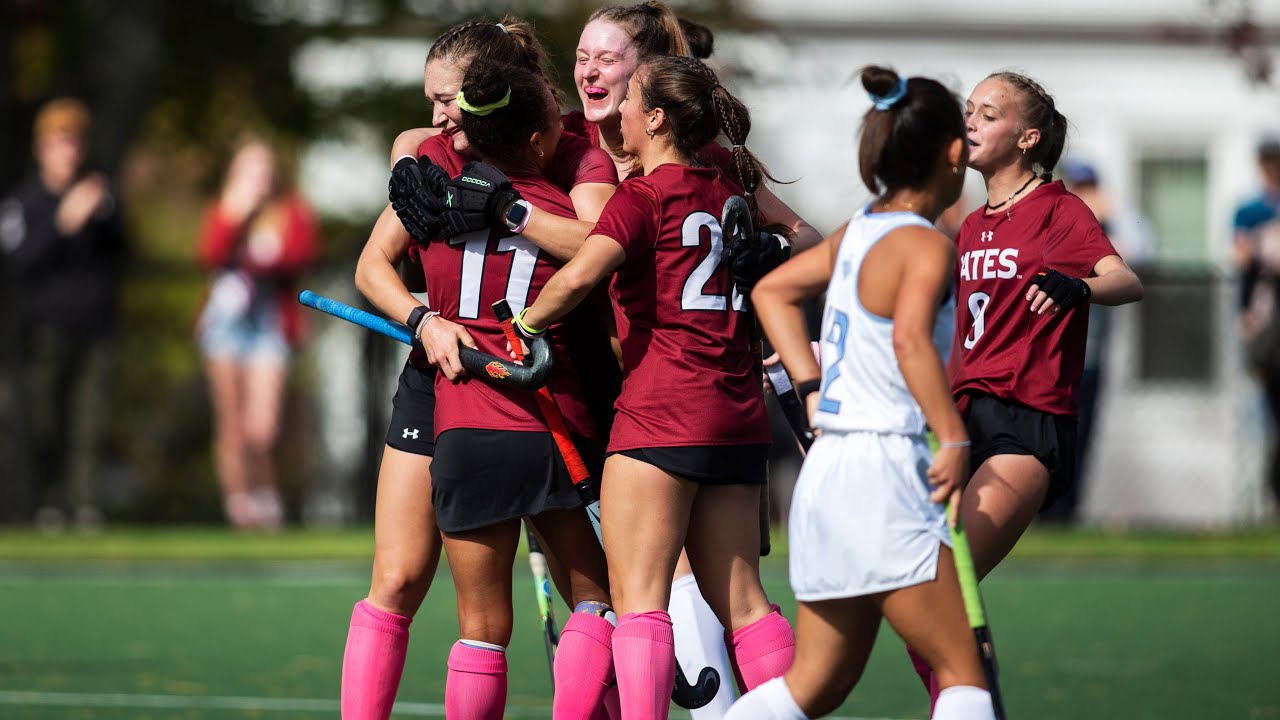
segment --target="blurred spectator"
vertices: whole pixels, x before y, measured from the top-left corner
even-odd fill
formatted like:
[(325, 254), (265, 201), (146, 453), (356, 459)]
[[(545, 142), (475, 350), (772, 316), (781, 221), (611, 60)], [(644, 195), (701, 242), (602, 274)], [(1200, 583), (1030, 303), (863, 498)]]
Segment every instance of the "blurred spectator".
[(16, 472), (3, 474), (18, 477), (27, 519), (33, 516), (43, 530), (59, 530), (70, 516), (80, 529), (96, 529), (103, 522), (94, 495), (104, 415), (104, 388), (109, 387), (109, 365), (117, 315), (117, 294), (127, 248), (116, 196), (105, 176), (84, 168), (92, 116), (83, 101), (62, 97), (49, 102), (38, 111), (32, 131), (36, 169), (0, 207), (0, 245), (15, 322), (17, 365), (16, 409), (26, 457)]
[[(1043, 520), (1074, 523), (1086, 483), (1091, 439), (1098, 412), (1099, 394), (1105, 379), (1105, 360), (1112, 331), (1113, 307), (1093, 304), (1088, 307), (1090, 313), (1083, 371), (1079, 388), (1079, 406), (1076, 472), (1076, 483), (1040, 515)], [(1097, 171), (1091, 164), (1077, 159), (1068, 159), (1061, 166), (1062, 178), (1068, 190), (1079, 197), (1091, 210), (1121, 256), (1134, 271), (1141, 276), (1152, 260), (1155, 248), (1150, 224), (1137, 210), (1116, 206), (1100, 183)]]
[(1280, 276), (1280, 140), (1270, 139), (1259, 145), (1257, 157), (1263, 183), (1260, 195), (1238, 207), (1234, 220), (1234, 257), (1236, 268), (1240, 274), (1240, 290), (1241, 328), (1250, 361), (1261, 382), (1272, 417), (1272, 453), (1269, 471), (1269, 483), (1275, 499), (1280, 502), (1280, 314), (1277, 310), (1277, 280)]
[(299, 195), (286, 188), (277, 151), (258, 138), (245, 141), (232, 157), (220, 195), (205, 216), (198, 249), (199, 260), (210, 273), (208, 292), (196, 324), (197, 339), (204, 358), (214, 417), (214, 453), (226, 517), (235, 529), (279, 529), (284, 521), (283, 503), (277, 484), (274, 453), (280, 425), (289, 357), (300, 335), (301, 312), (296, 299), (296, 281), (317, 256), (317, 232), (312, 212)]

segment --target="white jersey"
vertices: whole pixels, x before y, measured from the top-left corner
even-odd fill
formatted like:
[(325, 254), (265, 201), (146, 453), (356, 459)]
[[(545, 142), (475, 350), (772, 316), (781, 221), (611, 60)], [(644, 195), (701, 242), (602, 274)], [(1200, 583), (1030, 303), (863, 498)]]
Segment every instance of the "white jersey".
[[(934, 227), (929, 221), (911, 212), (870, 213), (865, 207), (851, 219), (841, 242), (828, 288), (822, 324), (821, 346), (822, 378), (818, 411), (813, 425), (825, 431), (845, 432), (864, 431), (915, 435), (924, 433), (925, 423), (923, 413), (909, 390), (901, 373), (893, 346), (893, 319), (876, 316), (862, 306), (858, 298), (858, 277), (863, 260), (876, 242), (893, 230), (908, 226)], [(933, 341), (945, 363), (953, 329), (955, 306), (950, 298), (939, 311), (934, 326)]]

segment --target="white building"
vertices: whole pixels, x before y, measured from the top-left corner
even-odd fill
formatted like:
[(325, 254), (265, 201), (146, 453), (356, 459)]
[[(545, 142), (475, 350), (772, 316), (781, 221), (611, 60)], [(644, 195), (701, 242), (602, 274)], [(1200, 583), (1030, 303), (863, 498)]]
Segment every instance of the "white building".
[[(855, 74), (866, 63), (888, 64), (900, 72), (937, 77), (963, 97), (988, 73), (1009, 68), (1041, 81), (1072, 125), (1066, 155), (1091, 161), (1118, 204), (1140, 209), (1150, 220), (1158, 245), (1144, 303), (1117, 312), (1084, 503), (1085, 518), (1100, 523), (1215, 526), (1254, 522), (1266, 513), (1264, 410), (1246, 376), (1235, 335), (1235, 290), (1230, 281), (1230, 226), (1235, 205), (1258, 188), (1254, 149), (1263, 134), (1280, 134), (1280, 83), (1251, 84), (1243, 62), (1217, 40), (1239, 16), (1241, 3), (1194, 0), (1077, 0), (1071, 3), (951, 2), (944, 0), (898, 0), (892, 3), (754, 0), (743, 4), (772, 30), (748, 35), (719, 34), (714, 60), (732, 72), (734, 88), (754, 112), (750, 143), (779, 178), (796, 180), (774, 190), (821, 230), (829, 232), (870, 196), (857, 175), (856, 127), (869, 103)], [(1280, 63), (1280, 2), (1253, 3), (1252, 18), (1263, 40), (1260, 51)], [(968, 189), (975, 208), (982, 199), (981, 177), (973, 176)]]

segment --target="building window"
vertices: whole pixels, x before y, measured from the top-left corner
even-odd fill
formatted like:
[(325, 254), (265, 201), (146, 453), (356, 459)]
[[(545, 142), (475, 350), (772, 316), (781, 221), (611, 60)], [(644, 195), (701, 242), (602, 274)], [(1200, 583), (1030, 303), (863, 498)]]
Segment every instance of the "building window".
[(1143, 380), (1207, 383), (1213, 379), (1219, 277), (1211, 265), (1208, 243), (1208, 173), (1206, 159), (1202, 154), (1144, 158), (1140, 164), (1141, 207), (1154, 229), (1156, 244), (1155, 262), (1143, 275), (1145, 298), (1139, 306), (1140, 338), (1138, 357), (1138, 375)]

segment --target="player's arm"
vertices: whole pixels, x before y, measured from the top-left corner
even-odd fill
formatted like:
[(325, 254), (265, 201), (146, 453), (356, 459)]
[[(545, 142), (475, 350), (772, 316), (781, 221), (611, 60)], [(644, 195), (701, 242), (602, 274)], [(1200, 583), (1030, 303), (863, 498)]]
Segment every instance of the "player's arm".
[(796, 255), (767, 275), (757, 283), (751, 295), (752, 304), (762, 327), (795, 384), (819, 379), (822, 371), (812, 352), (802, 305), (806, 301), (821, 294), (830, 281), (837, 253), (848, 223), (838, 228), (813, 249)]
[(403, 131), (399, 134), (393, 143), (390, 159), (390, 164), (393, 168), (399, 158), (407, 155), (417, 157), (417, 152), (422, 143), (429, 138), (439, 134), (440, 129), (432, 127), (414, 128)]
[(615, 239), (602, 235), (591, 235), (582, 246), (578, 253), (547, 282), (531, 307), (526, 308), (517, 319), (523, 330), (536, 334), (543, 331), (577, 305), (596, 285), (625, 261), (626, 255), (622, 246)]
[(791, 240), (796, 253), (817, 245), (823, 241), (823, 237), (819, 231), (805, 221), (791, 208), (769, 189), (761, 186), (756, 192), (756, 199), (758, 210), (763, 217), (767, 218), (769, 222), (781, 224), (789, 228), (793, 234)]
[(1028, 288), (1025, 298), (1030, 304), (1030, 310), (1039, 314), (1056, 314), (1060, 311), (1071, 309), (1085, 303), (1092, 303), (1104, 305), (1121, 305), (1140, 300), (1143, 295), (1143, 288), (1139, 279), (1118, 255), (1107, 255), (1095, 264), (1092, 278), (1075, 278), (1051, 268), (1040, 271)]
[(383, 313), (393, 319), (404, 322), (414, 308), (421, 304), (409, 291), (401, 279), (397, 269), (398, 264), (407, 256), (410, 240), (393, 208), (388, 204), (378, 218), (360, 254), (355, 271), (355, 283), (358, 290)]
[(536, 207), (522, 235), (561, 261), (571, 260), (591, 232), (605, 205), (616, 189), (616, 185), (605, 183), (582, 183), (574, 187), (569, 193), (578, 219), (564, 217), (553, 213), (539, 212)]
[(933, 342), (933, 328), (937, 312), (948, 291), (956, 257), (953, 243), (943, 234), (931, 228), (905, 227), (892, 231), (896, 263), (900, 269), (900, 278), (894, 299), (892, 340), (896, 358), (907, 387), (923, 411), (926, 421), (941, 445), (928, 472), (930, 482), (937, 487), (930, 498), (935, 502), (951, 501), (968, 480), (968, 434), (954, 401), (942, 360)]
[(564, 217), (550, 212), (540, 211), (535, 203), (531, 203), (534, 208), (528, 223), (520, 234), (559, 260), (567, 262), (575, 256), (594, 227), (594, 221)]
[(1119, 255), (1111, 255), (1101, 258), (1093, 268), (1094, 276), (1085, 279), (1091, 288), (1090, 297), (1092, 303), (1104, 305), (1120, 305), (1135, 302), (1142, 299), (1144, 291), (1141, 281)]

